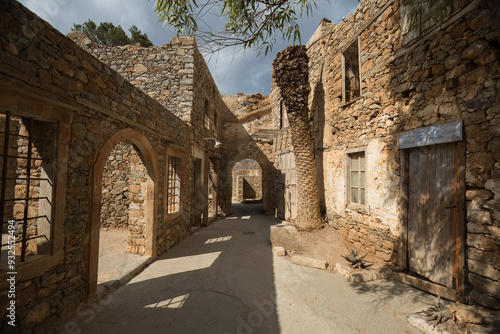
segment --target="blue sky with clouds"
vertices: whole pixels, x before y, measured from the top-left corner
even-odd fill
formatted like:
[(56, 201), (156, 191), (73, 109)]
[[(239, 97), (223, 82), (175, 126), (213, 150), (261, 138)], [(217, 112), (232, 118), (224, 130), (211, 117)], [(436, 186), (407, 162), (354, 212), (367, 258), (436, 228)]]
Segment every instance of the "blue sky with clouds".
[[(28, 0), (20, 0), (20, 2), (64, 34), (69, 32), (74, 23), (82, 23), (90, 19), (97, 23), (107, 21), (123, 27), (126, 32), (131, 25), (136, 25), (142, 32), (147, 33), (152, 42), (156, 45), (161, 45), (170, 41), (174, 34), (160, 23), (156, 14), (153, 9), (155, 0)], [(236, 52), (231, 49), (225, 49), (217, 54), (204, 55), (213, 76), (222, 94), (229, 94), (233, 95), (239, 92), (249, 94), (258, 93), (269, 94), (271, 82), (272, 63), (277, 53), (292, 43), (279, 39), (272, 52), (265, 56), (259, 56), (252, 50), (243, 50)], [(334, 23), (340, 22), (342, 18), (354, 10), (358, 4), (358, 0), (317, 0), (317, 7), (310, 16), (301, 18), (299, 24), (301, 31), (302, 43), (306, 43), (313, 34), (322, 18), (326, 17)], [(213, 17), (214, 23), (220, 19)]]

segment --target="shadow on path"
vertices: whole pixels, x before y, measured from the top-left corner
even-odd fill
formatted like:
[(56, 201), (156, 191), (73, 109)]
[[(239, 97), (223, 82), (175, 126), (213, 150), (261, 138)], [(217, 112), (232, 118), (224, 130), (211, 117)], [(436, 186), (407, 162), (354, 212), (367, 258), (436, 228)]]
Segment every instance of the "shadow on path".
[(275, 295), (272, 250), (269, 239), (270, 225), (280, 222), (273, 217), (262, 214), (261, 206), (257, 204), (249, 205), (240, 204), (233, 206), (233, 215), (227, 219), (217, 221), (208, 227), (200, 230), (186, 240), (163, 255), (126, 285), (107, 295), (89, 308), (80, 311), (76, 317), (62, 328), (62, 332), (77, 333), (80, 328), (82, 333), (244, 333), (280, 333), (275, 306)]

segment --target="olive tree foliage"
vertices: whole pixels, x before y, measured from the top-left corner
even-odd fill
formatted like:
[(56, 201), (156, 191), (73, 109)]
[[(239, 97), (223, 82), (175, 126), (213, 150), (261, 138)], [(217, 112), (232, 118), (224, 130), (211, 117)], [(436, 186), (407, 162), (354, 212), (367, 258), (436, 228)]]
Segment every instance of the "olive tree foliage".
[(149, 39), (146, 33), (142, 33), (134, 24), (129, 29), (131, 37), (128, 36), (120, 25), (116, 26), (110, 22), (102, 22), (98, 25), (90, 19), (82, 24), (73, 24), (72, 30), (81, 31), (87, 35), (93, 42), (100, 44), (111, 46), (115, 46), (139, 43), (144, 47), (152, 46), (153, 44)]
[[(260, 54), (270, 52), (278, 37), (287, 39), (300, 44), (301, 39), (298, 19), (304, 15), (311, 15), (316, 5), (316, 0), (252, 0), (248, 1), (238, 0), (182, 0), (168, 1), (164, 0), (156, 0), (155, 9), (163, 23), (180, 35), (196, 36), (201, 45), (213, 53), (227, 47), (242, 47), (246, 49), (253, 48)], [(206, 19), (208, 18), (212, 21), (214, 15), (225, 19), (225, 23), (216, 29), (208, 25)]]
[[(227, 47), (242, 47), (246, 49), (253, 48), (260, 54), (266, 54), (271, 51), (278, 38), (288, 40), (292, 40), (294, 44), (301, 44), (300, 28), (297, 22), (303, 15), (311, 16), (316, 8), (316, 0), (251, 0), (247, 1), (239, 0), (156, 0), (155, 9), (163, 23), (179, 35), (196, 36), (200, 46), (210, 52), (216, 52)], [(453, 0), (403, 0), (403, 2), (413, 7), (410, 16), (412, 27), (420, 30), (424, 16), (431, 16), (434, 22), (442, 22), (453, 8)], [(219, 17), (223, 23), (218, 27), (211, 27), (207, 21), (213, 22), (215, 16)]]

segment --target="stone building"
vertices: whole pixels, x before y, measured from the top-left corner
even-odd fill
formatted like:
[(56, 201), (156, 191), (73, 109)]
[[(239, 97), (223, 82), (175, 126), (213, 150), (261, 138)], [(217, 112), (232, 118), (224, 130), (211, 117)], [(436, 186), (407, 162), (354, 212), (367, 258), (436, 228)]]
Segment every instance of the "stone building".
[[(138, 46), (108, 47), (91, 43), (84, 35), (67, 38), (14, 0), (0, 1), (0, 124), (2, 245), (0, 259), (0, 313), (3, 322), (9, 301), (8, 232), (16, 234), (16, 318), (22, 332), (43, 332), (74, 313), (80, 304), (96, 298), (100, 227), (128, 226), (127, 251), (154, 258), (192, 234), (193, 226), (205, 225), (219, 213), (231, 213), (235, 172), (260, 170), (246, 179), (256, 198), (261, 197), (263, 210), (291, 220), (297, 215), (295, 164), (286, 113), (275, 85), (270, 98), (259, 95), (222, 97), (193, 39), (176, 37), (166, 45), (145, 48)], [(464, 299), (494, 308), (500, 308), (499, 198), (500, 194), (499, 6), (491, 0), (456, 1), (456, 9), (443, 24), (424, 22), (419, 33), (408, 28), (406, 0), (366, 0), (338, 25), (323, 21), (307, 45), (310, 59), (311, 117), (321, 208), (345, 239), (400, 267), (399, 279), (451, 299)]]
[(16, 321), (22, 332), (42, 332), (76, 310), (79, 304), (96, 297), (100, 226), (127, 224), (131, 233), (128, 239), (127, 251), (151, 257), (161, 254), (190, 235), (193, 226), (206, 224), (217, 208), (218, 165), (220, 157), (215, 146), (215, 140), (220, 140), (221, 120), (226, 108), (204, 61), (192, 39), (174, 39), (170, 44), (149, 48), (133, 46), (109, 48), (82, 41), (87, 52), (17, 2), (11, 0), (0, 2), (0, 132), (2, 171), (1, 193), (2, 237), (0, 282), (1, 328), (8, 325), (4, 322), (9, 301), (8, 254), (9, 230), (15, 235), (16, 255)]
[[(500, 310), (500, 67), (500, 7), (497, 1), (454, 1), (455, 9), (441, 25), (424, 16), (420, 31), (412, 29), (408, 17), (409, 9), (406, 1), (392, 0), (367, 0), (337, 25), (324, 20), (307, 44), (311, 90), (309, 104), (321, 204), (331, 224), (337, 228), (346, 240), (385, 261), (395, 263), (401, 270), (395, 276), (404, 282), (453, 300), (466, 300)], [(273, 85), (271, 96), (275, 129), (285, 129), (278, 135), (277, 167), (287, 179), (293, 180), (294, 169), (285, 117), (278, 87)], [(279, 196), (284, 198), (284, 208), (293, 207), (294, 196)], [(292, 211), (282, 213), (282, 217), (293, 216)]]
[(220, 168), (220, 180), (219, 184), (221, 205), (224, 212), (231, 212), (231, 205), (234, 189), (239, 187), (233, 183), (233, 173), (237, 172), (240, 161), (250, 159), (256, 161), (261, 171), (254, 171), (255, 175), (261, 175), (262, 208), (265, 212), (274, 213), (275, 191), (274, 181), (278, 172), (274, 166), (274, 142), (275, 132), (272, 121), (271, 109), (269, 103), (269, 98), (258, 93), (247, 96), (223, 96), (228, 109), (223, 116), (222, 140)]

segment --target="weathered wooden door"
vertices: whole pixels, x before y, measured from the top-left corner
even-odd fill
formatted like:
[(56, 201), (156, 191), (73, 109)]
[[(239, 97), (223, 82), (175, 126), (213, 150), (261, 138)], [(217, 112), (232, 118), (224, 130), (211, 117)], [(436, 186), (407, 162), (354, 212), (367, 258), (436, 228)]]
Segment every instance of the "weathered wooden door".
[(193, 191), (194, 193), (194, 199), (192, 217), (192, 225), (197, 226), (201, 225), (201, 221), (204, 205), (205, 203), (203, 199), (203, 178), (202, 159), (195, 159), (194, 164), (194, 187)]
[(296, 180), (295, 161), (293, 152), (288, 152), (279, 156), (278, 167), (282, 173), (278, 181), (278, 192), (279, 196), (278, 207), (278, 215), (287, 220), (295, 218), (297, 213), (297, 199)]
[(458, 212), (456, 177), (458, 172), (456, 157), (457, 143), (444, 143), (446, 144), (431, 145), (413, 148), (408, 151), (408, 263), (410, 271), (426, 278), (431, 281), (450, 288), (455, 288), (454, 275), (454, 264), (456, 260), (456, 252), (457, 248), (456, 239), (458, 224), (457, 216)]

